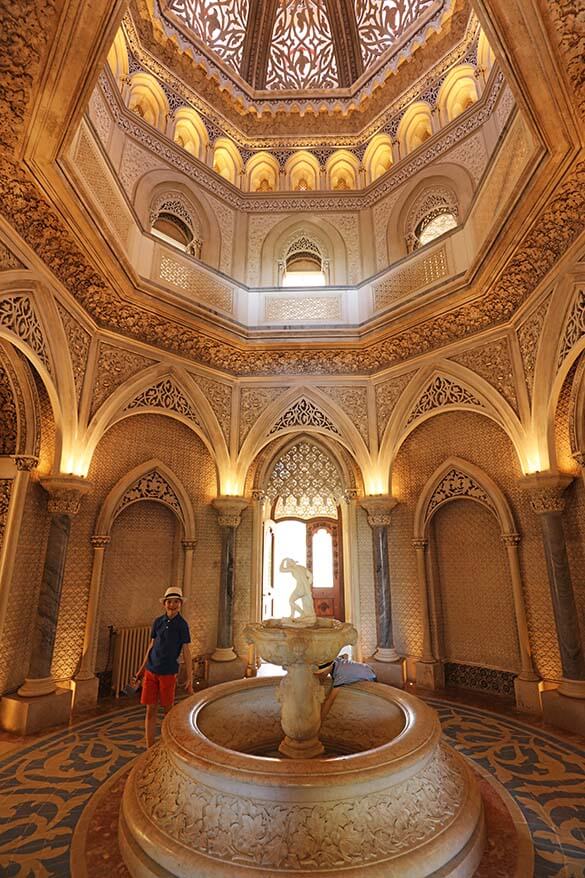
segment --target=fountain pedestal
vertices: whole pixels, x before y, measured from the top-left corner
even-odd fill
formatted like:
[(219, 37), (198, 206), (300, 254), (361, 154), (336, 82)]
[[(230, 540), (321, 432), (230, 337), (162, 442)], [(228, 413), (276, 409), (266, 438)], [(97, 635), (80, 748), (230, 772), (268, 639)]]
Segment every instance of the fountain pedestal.
[(326, 692), (315, 675), (318, 666), (334, 660), (343, 646), (357, 643), (357, 631), (352, 625), (331, 619), (320, 618), (311, 623), (289, 619), (271, 620), (247, 626), (244, 632), (247, 641), (254, 644), (259, 655), (269, 662), (282, 666), (287, 672), (281, 681), (277, 695), (281, 708), (281, 723), (285, 736), (278, 749), (283, 755), (293, 758), (311, 758), (321, 755), (325, 750), (318, 737), (321, 725), (321, 707)]

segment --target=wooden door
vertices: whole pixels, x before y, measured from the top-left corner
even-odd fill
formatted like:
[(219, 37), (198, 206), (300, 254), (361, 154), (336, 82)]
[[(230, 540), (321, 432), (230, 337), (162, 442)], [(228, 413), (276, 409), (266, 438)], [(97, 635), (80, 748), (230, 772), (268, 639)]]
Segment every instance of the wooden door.
[[(320, 617), (335, 618), (344, 622), (343, 581), (342, 559), (340, 549), (340, 523), (334, 519), (320, 518), (307, 521), (307, 566), (313, 576), (313, 597), (316, 615)], [(319, 552), (327, 563), (323, 564), (323, 569), (319, 569)]]

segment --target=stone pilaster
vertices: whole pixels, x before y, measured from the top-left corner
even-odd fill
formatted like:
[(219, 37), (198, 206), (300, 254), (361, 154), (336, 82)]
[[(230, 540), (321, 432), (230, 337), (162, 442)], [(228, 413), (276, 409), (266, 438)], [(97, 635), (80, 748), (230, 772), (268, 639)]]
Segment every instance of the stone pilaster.
[(396, 499), (388, 495), (367, 497), (360, 501), (360, 505), (366, 510), (373, 537), (375, 596), (377, 631), (377, 647), (374, 658), (379, 662), (400, 663), (400, 684), (402, 681), (402, 658), (395, 649), (392, 622), (392, 607), (391, 584), (388, 541), (388, 527), (391, 522), (391, 514), (397, 503)]
[(214, 499), (212, 503), (218, 514), (218, 520), (221, 530), (221, 566), (219, 600), (217, 646), (211, 658), (216, 661), (231, 661), (237, 658), (233, 645), (233, 605), (235, 589), (235, 558), (236, 532), (241, 520), (241, 514), (248, 505), (248, 500), (244, 498), (227, 496)]
[(421, 659), (416, 664), (416, 685), (431, 690), (444, 688), (444, 671), (443, 662), (434, 654), (432, 640), (430, 603), (429, 599), (427, 569), (427, 558), (428, 542), (425, 538), (413, 539), (413, 547), (416, 553), (417, 565), (417, 572), (423, 627), (423, 642)]
[(545, 555), (563, 674), (563, 679), (557, 691), (542, 693), (543, 709), (545, 719), (570, 730), (585, 734), (585, 658), (580, 633), (562, 520), (563, 511), (565, 506), (564, 491), (573, 480), (573, 476), (553, 473), (539, 473), (522, 479), (522, 487), (530, 493), (531, 504), (540, 521)]

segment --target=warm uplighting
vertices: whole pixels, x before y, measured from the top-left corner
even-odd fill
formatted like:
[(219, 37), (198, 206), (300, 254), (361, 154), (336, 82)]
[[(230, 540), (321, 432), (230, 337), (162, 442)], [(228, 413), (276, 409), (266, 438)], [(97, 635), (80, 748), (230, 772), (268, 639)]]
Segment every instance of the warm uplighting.
[(89, 468), (89, 461), (87, 461), (82, 453), (72, 453), (66, 456), (63, 461), (62, 472), (67, 474), (85, 478), (87, 476)]

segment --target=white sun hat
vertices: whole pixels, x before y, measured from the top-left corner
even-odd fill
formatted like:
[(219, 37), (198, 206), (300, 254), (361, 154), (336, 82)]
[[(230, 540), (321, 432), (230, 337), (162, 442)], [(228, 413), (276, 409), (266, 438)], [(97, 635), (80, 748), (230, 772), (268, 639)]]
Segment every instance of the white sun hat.
[(166, 589), (164, 596), (160, 600), (161, 603), (163, 603), (168, 599), (178, 599), (182, 601), (185, 600), (183, 596), (182, 589), (177, 587), (170, 587)]

